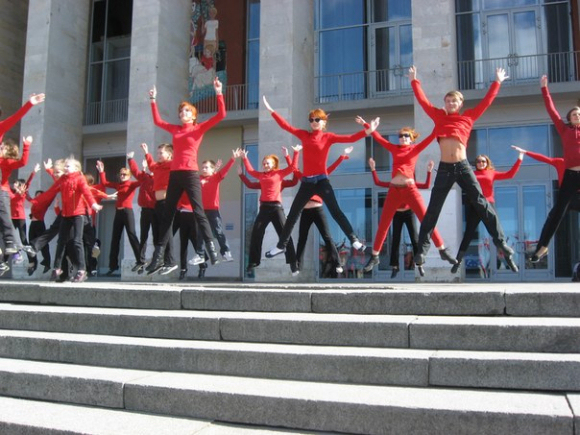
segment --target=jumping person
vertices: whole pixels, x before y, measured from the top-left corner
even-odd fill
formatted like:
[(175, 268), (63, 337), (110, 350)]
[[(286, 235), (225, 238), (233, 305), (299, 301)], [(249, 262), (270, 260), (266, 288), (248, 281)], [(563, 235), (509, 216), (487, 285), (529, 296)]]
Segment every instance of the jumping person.
[[(478, 155), (475, 160), (476, 165), (476, 169), (474, 173), (485, 197), (495, 211), (495, 203), (493, 187), (494, 182), (498, 180), (505, 180), (513, 178), (519, 169), (522, 162), (524, 153), (520, 152), (518, 158), (510, 170), (504, 172), (496, 171), (490, 158), (486, 155)], [(465, 216), (466, 222), (464, 235), (462, 240), (456, 257), (457, 263), (452, 266), (451, 272), (456, 273), (468, 248), (471, 241), (474, 237), (478, 226), (481, 221), (479, 216), (474, 209), (471, 203), (466, 203)]]
[(548, 253), (548, 245), (563, 219), (569, 207), (570, 203), (580, 188), (580, 107), (574, 107), (566, 114), (567, 124), (562, 120), (553, 103), (548, 87), (548, 79), (545, 74), (540, 81), (542, 94), (546, 109), (561, 139), (563, 151), (563, 156), (566, 168), (559, 189), (555, 204), (549, 213), (542, 229), (540, 237), (534, 253), (529, 260), (536, 263)]
[[(303, 149), (303, 166), (301, 184), (293, 202), (277, 244), (266, 253), (266, 258), (271, 258), (284, 252), (289, 241), (291, 233), (304, 207), (313, 195), (319, 195), (327, 206), (332, 216), (349, 239), (354, 250), (364, 250), (364, 245), (360, 242), (351, 225), (339, 206), (332, 187), (329, 181), (326, 163), (331, 146), (336, 143), (350, 143), (355, 142), (372, 133), (380, 123), (378, 118), (372, 121), (369, 127), (351, 135), (340, 135), (325, 131), (328, 117), (325, 111), (321, 109), (312, 110), (308, 115), (311, 131), (299, 129), (291, 125), (271, 107), (264, 96), (263, 100), (265, 105), (278, 125), (301, 140)], [(362, 124), (361, 119), (357, 118), (357, 123)]]
[[(435, 136), (433, 132), (419, 144), (413, 145), (419, 135), (412, 127), (403, 127), (399, 132), (399, 146), (395, 145), (384, 138), (376, 131), (371, 134), (377, 142), (391, 153), (393, 157), (392, 170), (392, 177), (389, 190), (386, 197), (374, 242), (371, 256), (363, 270), (369, 273), (379, 262), (379, 254), (387, 235), (394, 216), (398, 209), (407, 204), (422, 222), (425, 215), (425, 205), (414, 178), (416, 163), (420, 154), (433, 140)], [(442, 259), (454, 265), (455, 261), (444, 245), (443, 240), (436, 229), (433, 232), (433, 239)]]
[(466, 151), (469, 137), (474, 123), (491, 104), (499, 91), (501, 84), (507, 77), (505, 70), (501, 68), (496, 68), (496, 79), (491, 85), (484, 99), (474, 108), (461, 113), (464, 99), (462, 94), (458, 91), (450, 91), (444, 96), (445, 108), (437, 108), (431, 104), (423, 92), (420, 82), (416, 79), (417, 71), (413, 65), (409, 70), (409, 79), (417, 100), (425, 112), (435, 122), (434, 133), (438, 140), (441, 153), (441, 159), (425, 216), (420, 226), (418, 251), (414, 260), (417, 265), (423, 265), (430, 244), (429, 240), (433, 232), (445, 200), (452, 186), (457, 182), (464, 192), (487, 229), (499, 251), (503, 253), (506, 262), (512, 271), (517, 272), (518, 268), (512, 258), (514, 252), (506, 243), (504, 233), (496, 213), (483, 194), (480, 186), (466, 157)]
[(155, 87), (150, 91), (151, 107), (155, 125), (171, 133), (173, 137), (174, 156), (172, 161), (163, 220), (161, 223), (159, 241), (155, 248), (152, 261), (147, 268), (148, 274), (152, 274), (160, 270), (163, 266), (163, 256), (166, 244), (171, 235), (172, 223), (178, 201), (183, 192), (187, 192), (197, 222), (212, 264), (217, 264), (218, 258), (214, 244), (212, 231), (203, 209), (198, 163), (198, 151), (205, 133), (226, 117), (226, 112), (224, 98), (222, 94), (222, 84), (216, 76), (213, 82), (217, 100), (218, 113), (203, 123), (197, 123), (197, 108), (188, 102), (181, 102), (178, 111), (182, 125), (174, 125), (162, 120), (159, 114), (156, 102), (157, 91)]
[[(395, 278), (400, 270), (399, 263), (399, 250), (403, 226), (406, 226), (413, 250), (413, 257), (418, 249), (418, 234), (415, 223), (415, 215), (409, 204), (406, 203), (398, 207), (392, 219), (392, 228), (393, 226), (392, 236), (390, 261), (391, 271), (391, 279)], [(369, 164), (375, 185), (391, 189), (391, 182), (386, 182), (379, 180), (374, 159), (369, 158)], [(434, 161), (429, 161), (427, 169), (427, 176), (424, 183), (417, 183), (415, 180), (415, 185), (417, 189), (430, 189), (432, 170), (434, 166)], [(422, 266), (417, 266), (421, 276), (425, 276)], [(384, 208), (387, 203), (385, 198), (385, 203)]]

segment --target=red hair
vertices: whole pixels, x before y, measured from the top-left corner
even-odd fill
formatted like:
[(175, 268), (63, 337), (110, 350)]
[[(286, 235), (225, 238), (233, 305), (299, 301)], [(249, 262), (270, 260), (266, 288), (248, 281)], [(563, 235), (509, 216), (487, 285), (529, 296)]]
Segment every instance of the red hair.
[(197, 110), (195, 106), (189, 102), (187, 101), (182, 101), (179, 106), (178, 109), (178, 114), (181, 112), (182, 108), (186, 107), (190, 109), (193, 115), (194, 119), (194, 123), (198, 122), (197, 121)]

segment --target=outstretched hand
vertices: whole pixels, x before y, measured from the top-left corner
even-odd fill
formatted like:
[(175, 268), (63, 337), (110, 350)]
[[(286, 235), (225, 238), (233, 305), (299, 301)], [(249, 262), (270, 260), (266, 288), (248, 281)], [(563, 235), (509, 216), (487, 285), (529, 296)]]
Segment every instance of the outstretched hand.
[(344, 149), (343, 153), (347, 158), (351, 152), (352, 152), (354, 148), (353, 146), (350, 146)]
[(134, 157), (134, 152), (132, 151), (127, 153), (127, 158), (129, 159), (133, 159)]
[(376, 163), (375, 161), (372, 157), (368, 159), (369, 166), (372, 172), (376, 170)]
[(295, 151), (293, 152), (300, 152), (303, 148), (304, 147), (300, 144), (298, 144), (293, 146), (292, 145), (292, 149)]
[(272, 113), (274, 112), (273, 108), (270, 105), (266, 99), (265, 94), (263, 97), (263, 101), (266, 108), (266, 109)]
[(104, 172), (104, 163), (102, 161), (98, 160), (96, 164), (96, 169), (97, 167), (98, 172)]
[(214, 79), (213, 84), (216, 95), (222, 95), (222, 93), (223, 87), (221, 82), (217, 76)]
[(417, 74), (417, 70), (416, 66), (413, 65), (409, 68), (408, 73), (409, 81), (411, 81), (416, 80)]
[(40, 171), (40, 164), (38, 163), (36, 164), (35, 165), (33, 169), (33, 172), (36, 173)]
[(497, 82), (502, 83), (505, 79), (509, 78), (504, 68), (498, 67), (500, 68), (496, 68), (496, 81), (499, 81)]
[(45, 94), (43, 93), (39, 93), (41, 94), (32, 94), (29, 99), (29, 102), (34, 105), (36, 105), (44, 101), (45, 99)]
[(434, 167), (434, 161), (432, 160), (431, 159), (428, 163), (427, 167), (427, 171), (429, 172), (433, 172), (432, 171)]
[(548, 85), (548, 79), (547, 75), (543, 75), (540, 80), (540, 84), (542, 88), (547, 87)]
[(51, 158), (48, 158), (46, 162), (45, 160), (43, 163), (45, 170), (49, 170), (52, 169), (53, 165), (52, 160)]
[(31, 136), (25, 136), (27, 137), (23, 137), (23, 143), (28, 143), (26, 144), (31, 145), (33, 141), (33, 137)]
[(156, 99), (157, 92), (155, 84), (151, 90), (150, 88), (149, 95), (150, 99)]
[(141, 148), (145, 154), (148, 154), (148, 145), (145, 143), (141, 143), (140, 148), (141, 146)]
[(363, 125), (367, 122), (360, 116), (356, 116), (355, 121), (357, 124), (365, 126)]
[(365, 133), (368, 135), (372, 134), (378, 127), (380, 123), (380, 117), (376, 117), (378, 118), (373, 119), (370, 124), (370, 127), (365, 130)]

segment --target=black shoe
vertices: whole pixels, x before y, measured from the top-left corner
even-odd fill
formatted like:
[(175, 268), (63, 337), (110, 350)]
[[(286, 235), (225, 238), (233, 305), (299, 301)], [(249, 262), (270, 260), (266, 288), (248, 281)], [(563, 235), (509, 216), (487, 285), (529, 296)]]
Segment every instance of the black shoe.
[(206, 248), (208, 252), (209, 258), (212, 265), (219, 263), (219, 260), (218, 255), (213, 242), (210, 242), (206, 243)]
[(38, 263), (34, 263), (30, 265), (29, 266), (27, 270), (28, 276), (32, 276), (36, 270), (38, 265), (36, 264)]
[(391, 277), (389, 278), (393, 279), (397, 276), (399, 271), (399, 267), (393, 266), (392, 268)]
[(425, 272), (422, 265), (417, 265), (417, 268), (419, 273), (421, 277), (424, 277), (425, 276)]
[(184, 280), (186, 278), (187, 274), (187, 269), (181, 269), (180, 272), (179, 276), (179, 280)]
[(146, 267), (147, 275), (151, 275), (161, 270), (164, 265), (164, 261), (163, 259), (164, 255), (164, 251), (161, 247), (157, 246), (154, 251), (152, 259), (150, 264)]
[(207, 265), (206, 263), (203, 263), (199, 265), (198, 278), (199, 279), (203, 279), (205, 276), (206, 271), (208, 266)]
[(274, 258), (274, 257), (283, 253), (285, 253), (286, 250), (285, 249), (281, 249), (276, 246), (273, 248), (272, 248), (265, 253), (265, 257), (268, 258)]
[(457, 261), (452, 267), (451, 269), (451, 273), (456, 274), (461, 264), (461, 261)]
[(44, 274), (48, 272), (51, 268), (50, 265), (44, 265), (43, 271), (42, 273)]
[(506, 244), (505, 241), (502, 241), (496, 245), (498, 251), (504, 252), (503, 253), (505, 258), (510, 257), (514, 254), (514, 253), (513, 249)]
[(457, 260), (450, 254), (448, 248), (443, 249), (439, 250), (439, 254), (441, 259), (448, 262), (453, 265), (455, 265), (457, 264)]
[(424, 264), (425, 263), (426, 255), (418, 253), (414, 256), (414, 263), (418, 266), (420, 266)]
[(380, 263), (379, 258), (379, 256), (377, 255), (372, 254), (369, 259), (367, 263), (364, 267), (363, 270), (364, 272), (368, 272), (372, 271), (373, 268)]
[(132, 267), (131, 271), (133, 272), (137, 272), (140, 270), (138, 269), (143, 269), (145, 267), (145, 263), (139, 262), (138, 262)]
[(505, 256), (504, 258), (509, 269), (513, 271), (514, 273), (518, 273), (519, 271), (519, 269), (513, 259), (513, 256), (508, 256), (510, 257)]

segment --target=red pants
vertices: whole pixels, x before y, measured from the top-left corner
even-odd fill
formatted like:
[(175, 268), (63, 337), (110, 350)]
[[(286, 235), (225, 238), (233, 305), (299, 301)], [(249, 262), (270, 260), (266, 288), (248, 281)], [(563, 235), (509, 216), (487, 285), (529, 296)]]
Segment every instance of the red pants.
[[(418, 188), (414, 185), (411, 186), (401, 187), (390, 186), (384, 204), (373, 247), (374, 252), (380, 252), (387, 235), (395, 213), (398, 209), (408, 205), (421, 222), (426, 212), (426, 207)], [(443, 240), (436, 228), (431, 236), (436, 247), (440, 247), (444, 245)]]

